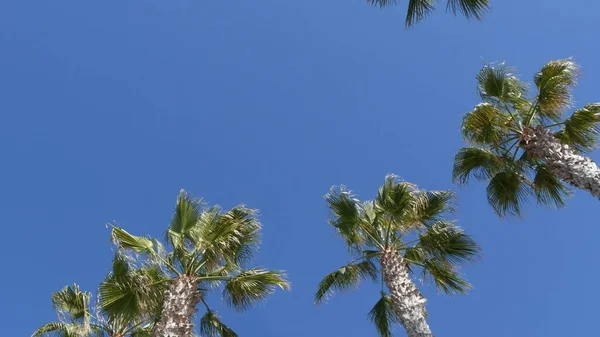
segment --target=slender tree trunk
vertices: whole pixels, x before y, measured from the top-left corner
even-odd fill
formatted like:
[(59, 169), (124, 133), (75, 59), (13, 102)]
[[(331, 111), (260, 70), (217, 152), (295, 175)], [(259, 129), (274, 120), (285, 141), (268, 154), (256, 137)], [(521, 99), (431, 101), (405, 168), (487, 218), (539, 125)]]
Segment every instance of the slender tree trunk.
[(427, 314), (425, 306), (426, 300), (409, 277), (407, 267), (401, 255), (397, 252), (388, 248), (383, 253), (381, 257), (381, 262), (384, 280), (390, 292), (392, 304), (392, 309), (400, 320), (406, 331), (408, 337), (433, 337), (426, 319)]
[(173, 280), (165, 292), (163, 302), (163, 307), (160, 320), (157, 324), (152, 337), (193, 337), (194, 324), (192, 322), (193, 316), (197, 311), (196, 306), (200, 300), (197, 281), (193, 277), (183, 276)]
[(538, 127), (525, 129), (521, 137), (522, 141), (521, 146), (528, 151), (529, 154), (544, 161), (552, 172), (557, 175), (560, 179), (576, 187), (587, 191), (600, 200), (600, 168), (589, 158), (580, 155), (570, 147), (559, 142), (550, 130)]

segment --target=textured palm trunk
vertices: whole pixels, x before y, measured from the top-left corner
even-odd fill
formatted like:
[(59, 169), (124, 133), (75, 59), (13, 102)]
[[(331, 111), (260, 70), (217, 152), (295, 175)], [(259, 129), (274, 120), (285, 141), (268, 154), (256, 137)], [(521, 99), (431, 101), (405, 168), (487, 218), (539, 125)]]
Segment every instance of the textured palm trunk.
[(579, 155), (570, 147), (559, 142), (550, 130), (538, 127), (525, 129), (521, 137), (522, 141), (521, 146), (528, 151), (529, 154), (544, 161), (552, 172), (565, 182), (579, 188), (587, 191), (600, 200), (600, 168), (589, 158)]
[(164, 293), (163, 308), (160, 320), (156, 326), (153, 337), (193, 337), (194, 326), (192, 322), (193, 316), (197, 311), (196, 306), (200, 300), (197, 281), (193, 278), (188, 276), (183, 276), (173, 280), (169, 287)]
[(384, 251), (381, 257), (381, 262), (384, 280), (390, 292), (392, 305), (392, 309), (397, 316), (404, 327), (408, 337), (433, 337), (426, 319), (427, 314), (425, 306), (426, 300), (409, 277), (407, 267), (402, 257), (398, 252), (389, 249)]

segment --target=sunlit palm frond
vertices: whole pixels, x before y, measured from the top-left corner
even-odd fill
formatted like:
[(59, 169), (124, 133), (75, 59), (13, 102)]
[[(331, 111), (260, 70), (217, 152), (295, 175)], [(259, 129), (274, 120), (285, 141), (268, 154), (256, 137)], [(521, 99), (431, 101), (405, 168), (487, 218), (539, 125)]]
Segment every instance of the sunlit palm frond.
[(555, 174), (550, 171), (546, 165), (538, 165), (536, 173), (533, 182), (536, 198), (539, 204), (548, 205), (552, 205), (556, 207), (563, 207), (565, 204), (565, 200), (571, 195), (570, 191)]
[(585, 152), (590, 151), (597, 147), (600, 130), (599, 124), (600, 120), (600, 103), (587, 104), (584, 108), (577, 110), (566, 120), (563, 128), (554, 135), (564, 144), (575, 147), (580, 151)]
[(168, 243), (174, 246), (179, 246), (183, 244), (188, 234), (196, 224), (201, 210), (202, 201), (191, 198), (184, 190), (181, 190), (178, 196), (176, 207), (167, 231), (166, 239)]
[(514, 171), (503, 171), (496, 174), (489, 182), (487, 189), (487, 198), (489, 203), (499, 216), (512, 215), (520, 216), (521, 206), (528, 198), (532, 192), (529, 186), (523, 182), (520, 175)]
[(498, 145), (510, 135), (508, 127), (510, 123), (510, 116), (504, 113), (491, 103), (481, 103), (476, 106), (474, 110), (466, 114), (463, 120), (461, 129), (463, 134), (463, 137), (473, 144), (494, 145)]
[(278, 271), (269, 271), (261, 269), (251, 269), (242, 272), (228, 280), (225, 285), (223, 292), (224, 297), (230, 305), (239, 310), (243, 310), (248, 308), (255, 303), (264, 299), (270, 295), (278, 288), (285, 290), (290, 290), (290, 283), (286, 280), (284, 272)]
[(371, 310), (368, 315), (368, 317), (376, 327), (378, 332), (381, 337), (393, 337), (392, 330), (392, 325), (399, 322), (399, 320), (395, 313), (393, 312), (391, 299), (388, 295), (381, 291), (381, 297), (380, 299)]
[(205, 313), (201, 319), (200, 324), (200, 332), (201, 336), (206, 337), (237, 337), (238, 335), (231, 329), (224, 324), (219, 317), (216, 312), (210, 310)]
[(506, 158), (497, 155), (486, 149), (466, 147), (459, 150), (454, 159), (453, 176), (453, 181), (460, 185), (465, 185), (471, 176), (472, 176), (481, 181), (489, 180), (506, 165)]
[(480, 20), (490, 7), (489, 0), (448, 0), (447, 9), (451, 11), (455, 15), (460, 12), (467, 18), (474, 18)]
[(358, 263), (354, 263), (348, 264), (329, 274), (322, 279), (318, 286), (318, 289), (315, 295), (315, 302), (320, 303), (327, 299), (327, 297), (334, 293), (336, 291), (341, 291), (356, 287), (362, 279), (366, 279), (377, 280), (379, 274), (378, 269), (374, 262), (370, 259), (367, 259)]
[(569, 59), (562, 59), (549, 62), (534, 76), (534, 81), (538, 89), (537, 106), (538, 104), (538, 115), (553, 120), (557, 120), (566, 108), (570, 107), (572, 103), (572, 88), (576, 85), (577, 81), (579, 67), (576, 63)]
[(411, 208), (413, 201), (413, 193), (416, 189), (415, 185), (399, 180), (397, 176), (391, 174), (386, 176), (384, 183), (379, 189), (375, 201), (375, 210), (393, 218), (400, 225), (405, 216), (410, 216)]
[(118, 247), (122, 249), (136, 251), (134, 252), (149, 253), (154, 253), (153, 249), (154, 245), (152, 240), (148, 238), (133, 235), (121, 228), (117, 227), (113, 225), (111, 235), (113, 243)]
[(480, 71), (476, 77), (478, 84), (478, 91), (482, 100), (495, 104), (506, 103), (516, 106), (520, 106), (527, 93), (527, 88), (526, 84), (520, 81), (514, 73), (514, 69), (502, 63), (495, 65), (485, 65)]
[(414, 215), (411, 216), (412, 220), (421, 224), (424, 225), (431, 221), (439, 220), (445, 213), (454, 211), (452, 201), (455, 197), (455, 193), (451, 191), (419, 191), (412, 194), (414, 202), (413, 211)]
[(471, 237), (463, 232), (464, 231), (451, 222), (443, 220), (438, 220), (428, 227), (425, 233), (419, 235), (419, 242), (412, 248), (409, 249), (423, 250), (424, 255), (454, 265), (472, 261), (478, 257), (480, 249)]
[(423, 269), (423, 276), (424, 280), (429, 278), (433, 280), (437, 288), (443, 292), (449, 294), (465, 294), (472, 286), (458, 273), (453, 265), (437, 259), (429, 259), (424, 261), (422, 265)]
[(361, 216), (359, 210), (359, 204), (352, 193), (343, 186), (338, 188), (332, 187), (329, 193), (325, 194), (325, 200), (327, 201), (331, 214), (329, 222), (332, 226), (336, 228), (341, 237), (345, 240), (346, 244), (351, 247), (360, 244), (363, 240), (360, 234), (360, 226)]
[(152, 337), (153, 335), (153, 325), (146, 325), (148, 326), (144, 326), (136, 328), (130, 333), (130, 337)]
[(60, 337), (92, 337), (96, 336), (100, 337), (100, 334), (96, 333), (88, 327), (82, 326), (84, 325), (73, 323), (55, 322), (51, 322), (44, 325), (35, 331), (30, 337), (49, 337), (53, 336)]
[(89, 318), (89, 307), (91, 298), (91, 294), (88, 292), (81, 292), (77, 283), (72, 286), (66, 286), (59, 291), (52, 294), (52, 301), (54, 309), (57, 313), (65, 316), (65, 318), (71, 321), (76, 321), (81, 322), (88, 318)]

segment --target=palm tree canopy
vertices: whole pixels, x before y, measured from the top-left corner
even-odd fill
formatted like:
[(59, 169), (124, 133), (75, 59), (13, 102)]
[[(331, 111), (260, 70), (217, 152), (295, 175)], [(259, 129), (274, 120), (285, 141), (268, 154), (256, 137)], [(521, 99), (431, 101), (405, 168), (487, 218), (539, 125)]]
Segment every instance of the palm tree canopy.
[[(480, 20), (490, 7), (489, 0), (447, 0), (446, 10), (455, 15), (459, 13), (463, 15), (467, 18), (472, 18)], [(405, 21), (405, 25), (408, 27), (412, 26), (422, 20), (435, 9), (435, 0), (407, 0), (408, 4), (407, 13)], [(367, 0), (368, 3), (374, 6), (382, 7), (386, 7), (397, 4), (398, 0)]]
[[(325, 197), (331, 212), (330, 222), (347, 245), (353, 257), (352, 261), (326, 276), (321, 281), (315, 295), (315, 302), (320, 303), (324, 301), (335, 291), (346, 290), (356, 288), (362, 279), (377, 281), (381, 276), (380, 255), (384, 250), (393, 249), (403, 255), (404, 260), (408, 263), (410, 271), (414, 274), (419, 272), (422, 277), (432, 279), (438, 289), (446, 293), (463, 293), (469, 289), (469, 285), (458, 272), (457, 268), (465, 262), (471, 261), (477, 257), (479, 249), (475, 242), (450, 220), (445, 218), (453, 209), (452, 201), (455, 195), (449, 191), (424, 191), (407, 182), (401, 181), (395, 175), (388, 175), (373, 201), (360, 201), (345, 187), (333, 188)], [(389, 307), (389, 296), (382, 289), (381, 297), (368, 316), (375, 324), (381, 336), (391, 336), (391, 326), (398, 320)]]
[[(138, 263), (151, 267), (145, 269), (140, 280), (144, 278), (154, 284), (162, 284), (162, 280), (185, 276), (194, 277), (199, 283), (202, 301), (208, 311), (201, 320), (201, 330), (208, 336), (235, 336), (235, 333), (222, 323), (219, 317), (204, 300), (204, 293), (216, 286), (222, 286), (223, 290), (222, 295), (228, 304), (238, 310), (244, 310), (272, 294), (277, 288), (288, 290), (290, 286), (283, 271), (272, 271), (259, 268), (246, 269), (245, 264), (251, 258), (259, 243), (261, 226), (257, 216), (257, 211), (241, 205), (225, 211), (218, 207), (207, 207), (201, 200), (192, 198), (182, 190), (178, 196), (175, 209), (166, 233), (166, 248), (159, 240), (133, 235), (113, 224), (112, 239), (123, 254), (131, 254)], [(107, 304), (103, 309), (108, 310), (113, 300), (129, 303), (128, 298), (134, 299), (138, 296), (145, 301), (148, 308), (156, 309), (158, 305), (156, 301), (147, 298), (152, 291), (136, 294), (129, 290), (137, 287), (124, 286), (113, 293), (113, 287), (107, 290)]]
[(600, 103), (588, 104), (565, 117), (565, 112), (573, 105), (572, 90), (577, 81), (579, 66), (570, 59), (550, 61), (534, 76), (535, 96), (528, 98), (529, 86), (517, 77), (514, 69), (504, 64), (485, 65), (477, 76), (477, 88), (482, 101), (470, 112), (465, 115), (462, 124), (463, 137), (469, 142), (470, 146), (460, 149), (455, 158), (452, 180), (461, 185), (467, 184), (471, 177), (488, 183), (487, 192), (488, 201), (499, 216), (514, 215), (521, 216), (522, 205), (533, 196), (539, 204), (561, 207), (571, 192), (558, 177), (550, 171), (545, 163), (530, 156), (522, 149), (524, 135), (533, 128), (542, 128), (551, 130), (559, 141), (581, 152), (591, 151), (598, 144)]

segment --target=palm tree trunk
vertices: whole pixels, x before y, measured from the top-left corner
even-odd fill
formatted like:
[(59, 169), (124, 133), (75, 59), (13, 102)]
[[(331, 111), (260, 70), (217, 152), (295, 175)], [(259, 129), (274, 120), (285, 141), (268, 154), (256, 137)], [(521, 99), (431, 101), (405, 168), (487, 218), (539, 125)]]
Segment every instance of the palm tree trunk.
[(192, 322), (192, 318), (197, 311), (196, 306), (199, 302), (201, 298), (198, 289), (198, 283), (193, 277), (183, 276), (173, 280), (169, 287), (164, 293), (163, 307), (160, 320), (156, 326), (153, 337), (193, 337), (194, 324)]
[(426, 319), (427, 314), (425, 306), (426, 300), (409, 277), (407, 267), (402, 257), (398, 252), (391, 249), (385, 249), (381, 257), (381, 261), (383, 276), (385, 282), (390, 292), (392, 304), (392, 309), (397, 316), (404, 327), (408, 337), (433, 337)]
[(521, 137), (522, 140), (521, 145), (531, 155), (544, 161), (552, 172), (565, 182), (570, 184), (576, 187), (587, 191), (600, 200), (600, 168), (589, 158), (579, 155), (570, 147), (559, 142), (550, 130), (538, 127), (525, 129)]

